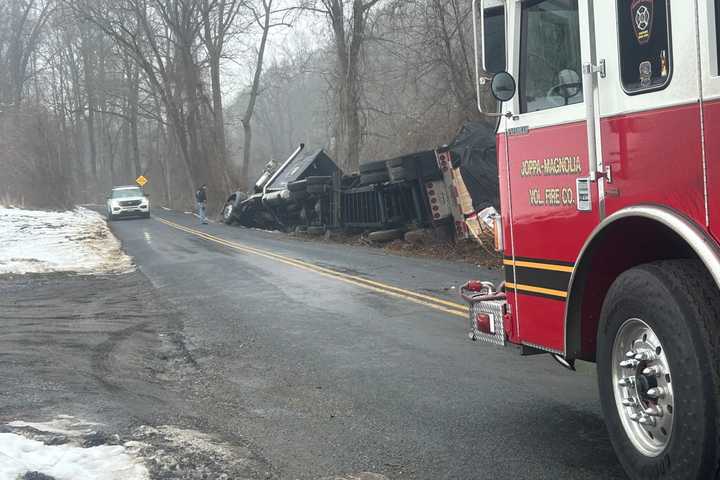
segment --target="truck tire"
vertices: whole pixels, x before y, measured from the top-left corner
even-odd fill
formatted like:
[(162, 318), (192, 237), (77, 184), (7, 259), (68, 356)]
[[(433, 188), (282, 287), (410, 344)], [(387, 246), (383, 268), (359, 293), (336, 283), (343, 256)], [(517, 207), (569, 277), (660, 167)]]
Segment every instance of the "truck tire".
[(720, 301), (716, 284), (701, 263), (695, 260), (671, 260), (651, 263), (635, 267), (621, 274), (612, 285), (603, 304), (597, 338), (597, 365), (600, 399), (611, 442), (620, 461), (632, 480), (666, 479), (716, 479), (720, 458), (720, 330), (717, 323), (720, 318)]
[(365, 173), (361, 174), (360, 185), (363, 186), (382, 183), (389, 181), (389, 176), (387, 171), (377, 171), (379, 172)]
[(325, 193), (326, 192), (326, 188), (327, 186), (323, 184), (309, 184), (307, 187), (307, 193), (311, 195), (321, 195)]
[(332, 184), (332, 177), (330, 176), (310, 176), (305, 179), (307, 180), (306, 181), (308, 186), (313, 185), (321, 185)]
[(359, 172), (362, 174), (366, 174), (379, 172), (383, 172), (387, 170), (387, 165), (386, 161), (383, 160), (379, 161), (372, 161), (363, 163), (359, 165)]
[(302, 189), (304, 190), (299, 190), (291, 191), (292, 194), (291, 197), (294, 201), (300, 201), (305, 200), (308, 196), (308, 190), (306, 189)]
[(387, 242), (403, 238), (406, 231), (406, 229), (390, 229), (386, 230), (382, 230), (370, 232), (368, 235), (368, 239), (373, 242)]
[(222, 213), (222, 218), (223, 222), (227, 225), (232, 225), (235, 219), (235, 213), (234, 209), (235, 209), (233, 202), (228, 201), (224, 207)]
[(417, 177), (417, 172), (412, 168), (408, 168), (401, 166), (397, 167), (389, 167), (389, 177), (391, 181), (397, 182), (409, 180), (415, 180)]
[(298, 180), (300, 181), (290, 182), (287, 185), (287, 189), (292, 192), (300, 191), (304, 191), (308, 183), (306, 180)]

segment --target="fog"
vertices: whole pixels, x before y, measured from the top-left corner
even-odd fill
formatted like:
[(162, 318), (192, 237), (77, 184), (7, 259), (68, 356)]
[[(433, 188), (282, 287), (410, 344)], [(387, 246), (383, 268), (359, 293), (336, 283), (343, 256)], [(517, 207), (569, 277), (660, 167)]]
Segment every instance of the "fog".
[(179, 208), (191, 204), (195, 187), (208, 183), (211, 204), (217, 205), (230, 190), (246, 190), (269, 160), (282, 160), (302, 141), (310, 147), (324, 148), (346, 172), (356, 171), (359, 163), (433, 147), (449, 142), (465, 121), (476, 120), (473, 77), (471, 3), (467, 0), (250, 0), (0, 0), (0, 204), (62, 209), (81, 203), (101, 203), (111, 186), (130, 184), (141, 174), (150, 180), (145, 189), (158, 204)]

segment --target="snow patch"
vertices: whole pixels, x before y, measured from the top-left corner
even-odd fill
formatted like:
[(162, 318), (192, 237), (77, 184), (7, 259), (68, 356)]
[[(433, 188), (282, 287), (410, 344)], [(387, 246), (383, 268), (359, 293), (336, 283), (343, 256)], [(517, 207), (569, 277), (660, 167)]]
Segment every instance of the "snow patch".
[(15, 274), (61, 272), (70, 272), (84, 274), (113, 274), (131, 272), (134, 267), (132, 261), (121, 249), (120, 243), (109, 230), (103, 217), (96, 212), (83, 208), (62, 212), (39, 211), (0, 207), (0, 274)]
[(141, 462), (128, 453), (124, 446), (112, 446), (104, 445), (88, 448), (70, 445), (46, 445), (40, 441), (29, 439), (14, 433), (0, 433), (0, 479), (16, 479), (30, 472), (38, 472), (59, 480), (95, 480), (99, 479), (114, 480), (149, 480), (148, 471)]
[(128, 438), (102, 430), (104, 425), (85, 421), (64, 414), (48, 422), (13, 421), (0, 426), (0, 480), (42, 479), (61, 480), (144, 480), (155, 479), (178, 480), (196, 480), (200, 478), (218, 480), (247, 479), (266, 479), (272, 477), (266, 463), (243, 444), (233, 444), (209, 434), (167, 425), (155, 427), (141, 426), (135, 429)]

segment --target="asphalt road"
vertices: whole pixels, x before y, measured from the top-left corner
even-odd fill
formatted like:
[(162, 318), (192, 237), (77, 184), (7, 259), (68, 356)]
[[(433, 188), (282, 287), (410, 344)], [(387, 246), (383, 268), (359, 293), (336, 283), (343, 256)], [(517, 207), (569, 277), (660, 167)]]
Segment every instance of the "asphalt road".
[(396, 479), (601, 479), (624, 478), (607, 437), (599, 407), (593, 371), (575, 373), (559, 368), (548, 356), (530, 357), (469, 342), (455, 287), (469, 278), (498, 278), (498, 272), (486, 272), (472, 265), (388, 255), (379, 250), (296, 240), (277, 234), (215, 224), (199, 226), (194, 216), (159, 210), (151, 220), (114, 221), (112, 228), (153, 288), (152, 295), (174, 312), (164, 327), (183, 339), (183, 349), (195, 372), (185, 391), (166, 395), (185, 395), (190, 406), (181, 407), (208, 430), (229, 438), (242, 438), (282, 479), (313, 479), (341, 473), (371, 471)]

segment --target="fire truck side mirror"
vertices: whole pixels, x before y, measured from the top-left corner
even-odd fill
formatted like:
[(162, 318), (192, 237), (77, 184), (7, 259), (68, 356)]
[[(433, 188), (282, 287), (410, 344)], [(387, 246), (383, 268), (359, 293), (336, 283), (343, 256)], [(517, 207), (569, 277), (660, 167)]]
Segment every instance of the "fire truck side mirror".
[(512, 99), (516, 92), (516, 82), (512, 75), (505, 71), (496, 74), (492, 77), (491, 84), (491, 92), (496, 99), (501, 102), (506, 102)]

